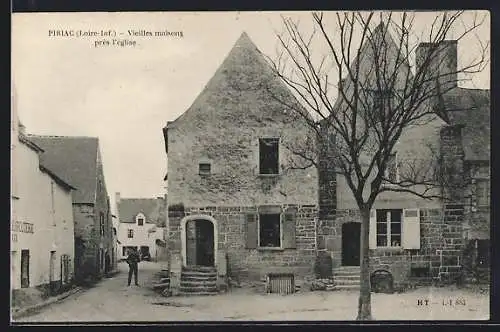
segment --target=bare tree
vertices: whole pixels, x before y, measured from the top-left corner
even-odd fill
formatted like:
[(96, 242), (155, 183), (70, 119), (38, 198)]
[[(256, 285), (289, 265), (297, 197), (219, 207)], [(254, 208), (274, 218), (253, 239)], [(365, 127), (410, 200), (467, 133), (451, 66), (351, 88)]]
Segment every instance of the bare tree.
[[(441, 195), (436, 192), (437, 176), (435, 165), (424, 165), (421, 160), (404, 160), (403, 172), (396, 178), (390, 176), (394, 149), (402, 134), (414, 127), (422, 126), (438, 115), (445, 119), (447, 114), (439, 114), (439, 108), (434, 107), (442, 95), (455, 87), (460, 76), (465, 76), (482, 71), (487, 63), (488, 42), (484, 44), (478, 39), (479, 57), (464, 66), (452, 68), (446, 64), (446, 38), (460, 25), (460, 34), (453, 37), (457, 42), (474, 33), (485, 19), (475, 16), (468, 24), (463, 21), (463, 12), (436, 13), (428, 34), (417, 36), (415, 26), (415, 13), (402, 13), (344, 12), (326, 16), (322, 13), (312, 13), (313, 32), (305, 34), (297, 21), (283, 16), (284, 33), (278, 33), (279, 51), (278, 58), (271, 61), (274, 71), (296, 95), (299, 103), (295, 103), (280, 99), (282, 103), (302, 116), (307, 122), (321, 144), (334, 145), (335, 172), (343, 176), (354, 197), (361, 216), (361, 284), (357, 320), (372, 320), (371, 309), (369, 251), (369, 231), (370, 211), (378, 195), (386, 191), (410, 193), (422, 198), (431, 199)], [(318, 149), (312, 141), (302, 147), (298, 146), (291, 147), (293, 153), (301, 157), (304, 162), (301, 167), (318, 164)], [(316, 49), (319, 42), (327, 52), (323, 54)]]

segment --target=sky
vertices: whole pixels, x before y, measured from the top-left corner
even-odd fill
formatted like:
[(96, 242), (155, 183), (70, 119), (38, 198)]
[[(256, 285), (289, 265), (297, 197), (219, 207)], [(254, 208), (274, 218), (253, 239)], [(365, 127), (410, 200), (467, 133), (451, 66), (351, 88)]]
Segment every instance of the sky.
[[(163, 179), (167, 171), (167, 155), (165, 151), (162, 129), (168, 121), (174, 120), (189, 107), (222, 62), (242, 32), (246, 32), (260, 50), (271, 58), (276, 57), (277, 34), (282, 31), (282, 15), (299, 19), (304, 31), (311, 31), (311, 14), (307, 12), (145, 12), (141, 13), (18, 13), (12, 14), (12, 74), (18, 114), (28, 133), (45, 135), (95, 136), (99, 138), (107, 188), (114, 208), (115, 192), (120, 192), (122, 197), (151, 198), (164, 195), (166, 188)], [(459, 64), (477, 55), (476, 37), (485, 42), (490, 41), (490, 23), (488, 18), (473, 37), (463, 40), (458, 44)], [(55, 36), (51, 30), (94, 32), (114, 30), (117, 37), (84, 36), (74, 37)], [(489, 89), (490, 70), (488, 65), (481, 74), (477, 74), (464, 87)], [(415, 31), (416, 36), (426, 32), (435, 13), (416, 14)], [(134, 30), (140, 35), (147, 31), (164, 31), (175, 32), (169, 36), (128, 36), (128, 30)], [(137, 44), (123, 47), (112, 44), (112, 39), (128, 40)], [(112, 45), (95, 47), (96, 41), (109, 40)], [(467, 12), (463, 20), (469, 23), (473, 15)], [(487, 11), (479, 15), (488, 15)]]

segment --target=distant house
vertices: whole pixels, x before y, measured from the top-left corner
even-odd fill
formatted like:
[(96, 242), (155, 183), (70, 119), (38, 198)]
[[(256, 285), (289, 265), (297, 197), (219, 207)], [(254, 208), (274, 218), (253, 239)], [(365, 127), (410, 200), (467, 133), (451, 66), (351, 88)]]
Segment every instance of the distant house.
[(75, 225), (75, 273), (79, 281), (88, 278), (100, 278), (113, 267), (116, 259), (113, 248), (112, 220), (109, 199), (104, 178), (103, 167), (98, 138), (90, 137), (48, 136), (31, 135), (28, 137), (45, 151), (41, 155), (42, 163), (59, 174), (65, 180), (74, 184), (77, 189), (73, 194), (73, 210)]
[(72, 283), (74, 276), (74, 223), (72, 209), (72, 192), (75, 188), (68, 182), (40, 161), (40, 155), (45, 151), (28, 138), (24, 132), (24, 128), (19, 122), (15, 112), (12, 118), (11, 147), (11, 235), (10, 248), (11, 270), (11, 288), (13, 292), (13, 306), (16, 306), (17, 293), (29, 288), (44, 288), (51, 293), (59, 292)]
[(118, 216), (117, 230), (119, 245), (118, 251), (119, 259), (125, 259), (128, 255), (128, 250), (133, 248), (138, 250), (143, 258), (148, 257), (153, 260), (166, 260), (166, 243), (164, 237), (164, 233), (166, 224), (165, 207), (165, 198), (161, 197), (155, 198), (121, 198), (120, 193), (116, 193), (116, 200)]

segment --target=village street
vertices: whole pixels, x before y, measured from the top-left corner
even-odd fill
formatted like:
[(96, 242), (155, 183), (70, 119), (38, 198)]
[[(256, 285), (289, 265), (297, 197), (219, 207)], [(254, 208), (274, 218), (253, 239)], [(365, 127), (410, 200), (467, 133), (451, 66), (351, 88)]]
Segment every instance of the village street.
[[(126, 287), (126, 264), (120, 263), (120, 273), (110, 279), (106, 279), (91, 288), (43, 309), (31, 316), (20, 318), (16, 322), (71, 322), (88, 321), (105, 322), (144, 321), (227, 321), (231, 320), (250, 321), (333, 320), (350, 320), (355, 318), (358, 291), (315, 292), (304, 292), (286, 296), (258, 293), (254, 290), (241, 288), (233, 290), (229, 293), (215, 296), (195, 297), (175, 297), (167, 298), (155, 293), (150, 287), (155, 274), (161, 267), (158, 263), (140, 262), (140, 287)], [(378, 320), (481, 320), (489, 318), (489, 295), (448, 288), (422, 288), (402, 294), (372, 294), (373, 315)], [(443, 301), (451, 300), (455, 302), (458, 298), (465, 300), (465, 305), (443, 305)], [(418, 305), (418, 299), (428, 299), (428, 305)]]

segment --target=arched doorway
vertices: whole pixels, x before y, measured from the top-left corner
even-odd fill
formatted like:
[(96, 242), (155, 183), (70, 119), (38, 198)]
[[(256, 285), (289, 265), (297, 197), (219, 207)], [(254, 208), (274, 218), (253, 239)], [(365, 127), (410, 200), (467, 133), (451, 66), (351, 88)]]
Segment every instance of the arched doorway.
[(342, 266), (360, 266), (360, 238), (361, 224), (356, 222), (351, 222), (342, 224)]
[(181, 224), (181, 237), (183, 256), (183, 264), (186, 266), (191, 266), (195, 265), (202, 266), (216, 266), (217, 254), (217, 225), (216, 220), (208, 216), (189, 216), (184, 218)]

